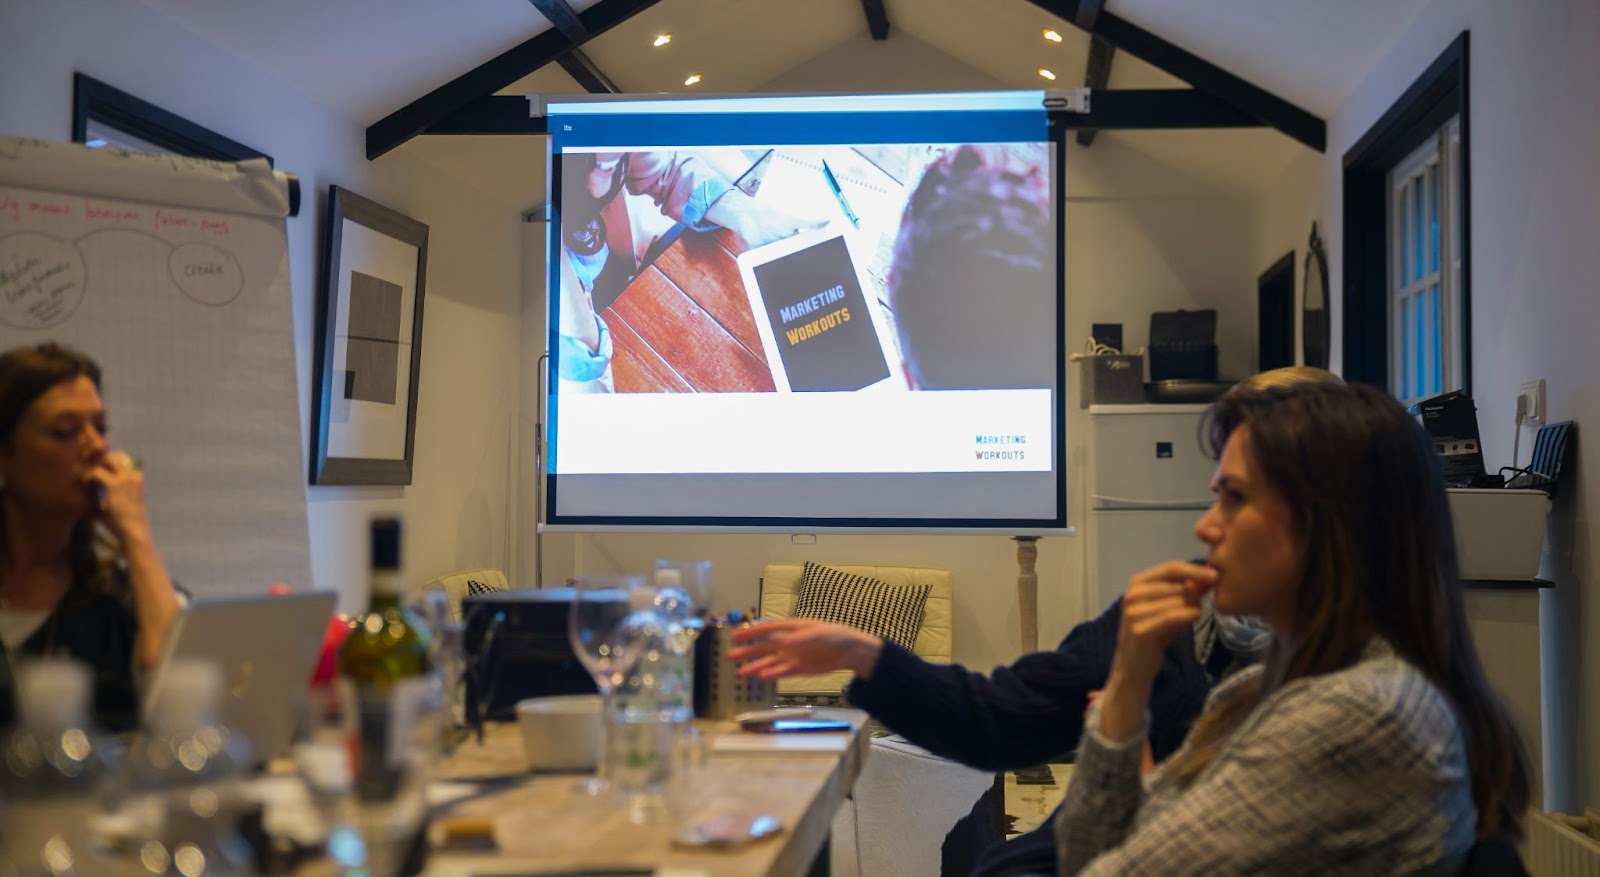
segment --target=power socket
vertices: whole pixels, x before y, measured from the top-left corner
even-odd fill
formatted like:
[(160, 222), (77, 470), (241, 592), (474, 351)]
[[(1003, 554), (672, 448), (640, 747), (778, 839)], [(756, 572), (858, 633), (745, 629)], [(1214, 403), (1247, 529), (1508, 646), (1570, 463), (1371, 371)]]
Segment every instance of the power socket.
[(1524, 424), (1541, 424), (1545, 422), (1545, 405), (1546, 401), (1545, 380), (1541, 378), (1526, 382), (1521, 385), (1519, 395), (1526, 400), (1526, 412)]

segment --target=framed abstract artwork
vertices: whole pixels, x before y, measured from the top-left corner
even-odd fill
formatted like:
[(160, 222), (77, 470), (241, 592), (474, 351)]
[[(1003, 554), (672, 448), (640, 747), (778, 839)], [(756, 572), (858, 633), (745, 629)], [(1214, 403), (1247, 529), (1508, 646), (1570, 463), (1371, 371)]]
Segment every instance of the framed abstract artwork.
[(428, 226), (339, 186), (330, 186), (320, 282), (314, 388), (316, 421), (312, 439), (310, 483), (316, 485), (408, 485), (411, 481), (420, 363), (428, 233)]

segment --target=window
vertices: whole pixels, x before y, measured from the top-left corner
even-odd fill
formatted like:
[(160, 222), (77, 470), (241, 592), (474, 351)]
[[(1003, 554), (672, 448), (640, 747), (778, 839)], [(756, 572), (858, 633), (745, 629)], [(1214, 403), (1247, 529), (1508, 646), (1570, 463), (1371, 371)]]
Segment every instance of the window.
[(1460, 291), (1455, 279), (1459, 276), (1456, 211), (1456, 169), (1459, 159), (1459, 120), (1454, 118), (1398, 165), (1389, 174), (1389, 254), (1391, 263), (1389, 285), (1389, 369), (1391, 393), (1408, 404), (1461, 386), (1461, 354), (1466, 342), (1460, 335)]
[(1470, 118), (1468, 112), (1468, 35), (1462, 32), (1344, 157), (1343, 192), (1343, 374), (1346, 379), (1384, 386), (1407, 403), (1458, 388), (1471, 393), (1470, 206)]
[[(74, 73), (72, 141), (94, 148), (113, 146), (137, 152), (169, 153), (218, 161), (238, 161), (263, 157), (271, 167), (274, 159), (265, 154), (82, 73)], [(295, 174), (289, 174), (290, 217), (298, 215), (300, 200), (299, 182)]]
[(187, 156), (223, 161), (237, 161), (257, 157), (266, 158), (271, 165), (271, 157), (89, 76), (79, 73), (74, 75), (73, 141), (93, 147), (112, 145), (140, 152), (169, 152)]

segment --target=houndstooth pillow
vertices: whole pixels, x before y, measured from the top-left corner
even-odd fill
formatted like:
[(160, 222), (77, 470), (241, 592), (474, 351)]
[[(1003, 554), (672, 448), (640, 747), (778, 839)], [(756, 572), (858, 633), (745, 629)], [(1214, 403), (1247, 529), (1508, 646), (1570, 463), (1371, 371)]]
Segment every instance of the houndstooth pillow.
[(913, 649), (922, 623), (926, 601), (931, 589), (931, 584), (896, 586), (871, 578), (849, 574), (836, 569), (808, 561), (804, 563), (801, 580), (796, 592), (793, 616), (841, 623), (893, 641), (907, 649)]
[(499, 592), (501, 589), (492, 585), (472, 579), (468, 579), (466, 583), (467, 593), (468, 596), (475, 596)]

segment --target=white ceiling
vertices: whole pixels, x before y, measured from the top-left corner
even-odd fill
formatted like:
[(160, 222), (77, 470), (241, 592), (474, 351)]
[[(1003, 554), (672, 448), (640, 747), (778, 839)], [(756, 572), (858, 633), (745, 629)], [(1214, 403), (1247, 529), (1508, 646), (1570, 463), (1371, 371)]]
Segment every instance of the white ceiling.
[(1429, 0), (1171, 0), (1108, 0), (1107, 10), (1319, 116), (1332, 115)]
[[(274, 74), (302, 93), (364, 127), (550, 26), (527, 0), (277, 0), (267, 3), (226, 0), (142, 0), (208, 40)], [(1318, 115), (1331, 115), (1425, 0), (1109, 0), (1108, 10)], [(682, 81), (691, 72), (705, 77), (695, 91), (750, 92), (867, 30), (860, 0), (663, 0), (585, 45), (584, 51), (622, 90), (637, 93), (691, 91)], [(1040, 87), (1039, 66), (1057, 70), (1061, 87), (1081, 84), (1089, 44), (1085, 34), (1026, 0), (885, 0), (892, 29), (1014, 88)], [(1117, 141), (1187, 174), (1203, 187), (1229, 192), (1257, 192), (1300, 146), (1269, 129), (1198, 132), (1118, 132)], [(402, 147), (404, 153), (441, 167), (474, 187), (525, 208), (543, 191), (542, 160), (524, 137), (417, 137)], [(1173, 77), (1119, 52), (1113, 67), (1112, 88), (1183, 88)], [(504, 89), (505, 93), (572, 93), (581, 89), (553, 63)], [(649, 42), (661, 31), (674, 34), (668, 49), (652, 49)], [(1063, 43), (1049, 43), (1039, 37), (1046, 26), (1062, 32)], [(575, 0), (574, 9), (585, 10), (596, 0)]]

